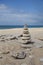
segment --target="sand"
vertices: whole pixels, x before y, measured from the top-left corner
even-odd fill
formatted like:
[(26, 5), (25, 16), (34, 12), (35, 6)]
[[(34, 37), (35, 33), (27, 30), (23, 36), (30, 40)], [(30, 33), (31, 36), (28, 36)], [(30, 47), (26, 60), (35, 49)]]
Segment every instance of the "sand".
[[(15, 37), (15, 35), (18, 39), (18, 36), (22, 34), (23, 32), (23, 28), (17, 28), (13, 29), (1, 29), (0, 32), (0, 65), (19, 65), (24, 64), (31, 65), (30, 59), (31, 60), (29, 57), (29, 53), (32, 54), (32, 52), (34, 56), (33, 49), (32, 50), (32, 51), (24, 49), (26, 50), (22, 49), (24, 48), (21, 48), (19, 40), (15, 39), (16, 40), (10, 40), (9, 38), (13, 36)], [(43, 47), (43, 28), (29, 28), (29, 30), (31, 37), (32, 41), (34, 41), (35, 45), (34, 43), (33, 48), (35, 47), (36, 48)], [(27, 57), (25, 59), (21, 59), (20, 61), (20, 59), (16, 59), (11, 57), (11, 54), (13, 51), (18, 52), (20, 50), (24, 50), (26, 53), (27, 51)], [(1, 41), (1, 34), (2, 36), (2, 40), (3, 38), (4, 36), (5, 41)], [(6, 41), (6, 39), (7, 39), (7, 40)], [(40, 51), (40, 50), (39, 49), (39, 51)], [(8, 54), (8, 52), (9, 52), (9, 53)]]
[[(8, 34), (11, 35), (9, 34), (19, 35), (23, 33), (23, 29), (21, 28), (16, 28), (14, 29), (1, 29), (0, 31), (0, 35)], [(29, 28), (30, 33), (33, 38), (41, 38), (39, 37), (43, 38), (43, 28)]]

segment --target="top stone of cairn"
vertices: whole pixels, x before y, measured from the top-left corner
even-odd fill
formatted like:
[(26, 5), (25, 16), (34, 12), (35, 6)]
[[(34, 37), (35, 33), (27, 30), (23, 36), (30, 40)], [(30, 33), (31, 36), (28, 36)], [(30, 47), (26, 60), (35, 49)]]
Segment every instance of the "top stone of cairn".
[(24, 30), (28, 30), (28, 25), (26, 23), (24, 26)]

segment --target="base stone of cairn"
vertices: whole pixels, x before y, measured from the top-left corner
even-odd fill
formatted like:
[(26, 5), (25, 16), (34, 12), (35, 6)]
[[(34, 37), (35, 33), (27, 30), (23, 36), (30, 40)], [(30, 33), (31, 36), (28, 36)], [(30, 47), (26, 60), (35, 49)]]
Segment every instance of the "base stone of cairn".
[(22, 43), (21, 46), (25, 48), (31, 48), (33, 44), (32, 40), (31, 42), (31, 37), (29, 32), (28, 29), (27, 24), (24, 25), (23, 36), (20, 38), (22, 39), (21, 42)]

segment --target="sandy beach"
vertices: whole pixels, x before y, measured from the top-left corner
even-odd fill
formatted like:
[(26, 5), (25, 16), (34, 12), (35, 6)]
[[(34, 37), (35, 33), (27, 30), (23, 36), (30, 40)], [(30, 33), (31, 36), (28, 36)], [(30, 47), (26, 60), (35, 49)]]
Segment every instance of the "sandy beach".
[[(19, 40), (20, 41), (20, 39), (18, 39), (18, 36), (20, 36), (23, 33), (23, 28), (15, 28), (15, 29), (2, 29), (0, 30), (0, 65), (32, 65), (30, 64), (29, 53), (32, 52), (34, 50), (32, 49), (32, 51), (29, 50), (25, 50), (23, 48), (21, 48)], [(42, 47), (43, 48), (43, 28), (29, 28), (29, 32), (30, 32), (31, 38), (34, 43), (34, 45), (33, 45), (36, 48)], [(20, 60), (20, 59), (17, 59), (17, 60), (15, 58), (11, 57), (11, 55), (14, 50), (16, 52), (23, 50), (27, 53), (27, 55), (25, 59), (22, 59)], [(11, 40), (10, 38), (12, 38), (12, 37), (17, 37), (15, 39)], [(42, 56), (43, 56), (43, 53)], [(33, 47), (32, 48), (33, 48)], [(41, 51), (42, 51), (42, 50)], [(40, 53), (41, 54), (41, 53)]]

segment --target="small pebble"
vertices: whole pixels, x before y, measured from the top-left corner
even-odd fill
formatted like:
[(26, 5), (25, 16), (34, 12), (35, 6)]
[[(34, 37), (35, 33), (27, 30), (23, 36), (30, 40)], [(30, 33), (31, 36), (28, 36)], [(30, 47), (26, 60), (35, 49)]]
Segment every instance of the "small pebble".
[(0, 56), (0, 60), (1, 59), (4, 57)]

